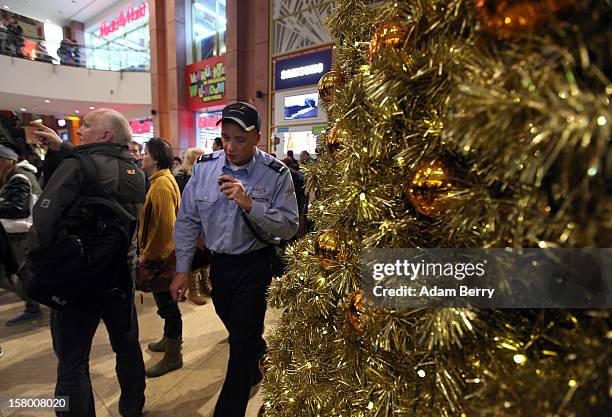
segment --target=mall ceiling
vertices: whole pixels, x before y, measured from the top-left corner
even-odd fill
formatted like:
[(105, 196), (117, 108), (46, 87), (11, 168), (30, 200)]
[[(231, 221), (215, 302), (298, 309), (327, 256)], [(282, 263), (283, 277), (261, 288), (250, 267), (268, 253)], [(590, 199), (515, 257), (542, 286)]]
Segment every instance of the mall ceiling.
[(68, 25), (71, 20), (83, 22), (94, 17), (109, 7), (118, 2), (118, 0), (0, 0), (0, 7), (18, 14), (26, 16), (39, 21), (53, 23), (61, 26)]
[(24, 112), (32, 113), (38, 115), (52, 115), (58, 118), (62, 118), (68, 116), (82, 116), (94, 108), (109, 107), (121, 112), (125, 114), (129, 119), (136, 118), (150, 117), (151, 111), (151, 105), (141, 104), (125, 104), (94, 102), (86, 102), (74, 100), (60, 100), (54, 99), (50, 100), (43, 97), (36, 97), (5, 93), (0, 92), (0, 109), (13, 111), (17, 113)]

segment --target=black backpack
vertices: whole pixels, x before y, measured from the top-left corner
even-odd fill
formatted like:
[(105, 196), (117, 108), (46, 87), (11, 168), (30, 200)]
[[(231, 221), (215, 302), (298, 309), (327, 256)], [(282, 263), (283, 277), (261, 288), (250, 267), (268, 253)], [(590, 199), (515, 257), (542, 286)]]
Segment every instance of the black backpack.
[(29, 297), (38, 302), (57, 310), (70, 310), (85, 311), (98, 309), (108, 297), (117, 294), (125, 296), (131, 285), (131, 274), (127, 264), (127, 255), (137, 220), (114, 199), (104, 193), (98, 180), (94, 163), (90, 156), (76, 153), (69, 155), (79, 161), (83, 174), (82, 193), (75, 201), (59, 224), (58, 230), (53, 245), (38, 257), (33, 254), (37, 268), (26, 280), (26, 291)]

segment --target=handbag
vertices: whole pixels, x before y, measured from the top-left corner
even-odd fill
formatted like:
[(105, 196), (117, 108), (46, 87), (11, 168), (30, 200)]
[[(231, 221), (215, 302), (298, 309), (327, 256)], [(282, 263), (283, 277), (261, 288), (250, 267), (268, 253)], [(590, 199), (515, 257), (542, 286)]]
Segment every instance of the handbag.
[(157, 262), (151, 261), (141, 265), (138, 265), (136, 271), (136, 289), (145, 292), (167, 292), (174, 277), (176, 266), (176, 260), (175, 251), (173, 251), (165, 260)]
[[(167, 292), (174, 277), (176, 268), (176, 255), (174, 249), (167, 258), (161, 261), (149, 261), (143, 264), (137, 265), (135, 282), (136, 284), (136, 289), (145, 292)], [(149, 222), (150, 220), (152, 205), (149, 203), (146, 208), (143, 227), (142, 245), (146, 243)], [(138, 253), (140, 253), (140, 242), (138, 239)]]

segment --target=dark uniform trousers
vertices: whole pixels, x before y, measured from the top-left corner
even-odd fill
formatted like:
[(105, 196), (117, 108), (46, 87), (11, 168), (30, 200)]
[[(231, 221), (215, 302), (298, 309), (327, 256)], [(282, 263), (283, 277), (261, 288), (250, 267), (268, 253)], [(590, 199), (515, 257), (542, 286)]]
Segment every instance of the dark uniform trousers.
[(266, 310), (266, 295), (271, 282), (270, 253), (268, 247), (241, 255), (225, 255), (213, 254), (211, 262), (212, 299), (217, 313), (223, 322), (229, 333), (230, 353), (226, 377), (214, 413), (214, 417), (244, 417), (246, 411), (251, 386), (254, 379), (259, 359), (266, 351), (266, 344), (263, 338), (264, 319)]
[[(119, 402), (119, 411), (122, 416), (140, 416), (144, 405), (145, 373), (142, 353), (138, 339), (138, 325), (134, 301), (123, 299), (117, 296), (108, 299), (98, 313), (78, 313), (53, 310), (51, 314), (51, 329), (54, 350), (58, 359), (56, 396), (69, 396), (69, 411), (57, 411), (56, 414), (61, 417), (95, 417), (95, 407), (89, 371), (89, 358), (92, 341), (100, 320), (103, 320), (108, 332), (112, 348), (116, 355), (116, 371), (121, 391)], [(131, 310), (131, 320), (128, 324), (128, 309)]]

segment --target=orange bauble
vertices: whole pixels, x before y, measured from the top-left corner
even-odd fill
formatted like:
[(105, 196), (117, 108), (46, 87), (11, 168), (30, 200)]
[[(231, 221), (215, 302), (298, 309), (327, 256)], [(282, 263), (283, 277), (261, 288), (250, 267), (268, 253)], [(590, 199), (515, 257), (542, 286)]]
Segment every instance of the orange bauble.
[(552, 15), (567, 9), (575, 5), (575, 0), (482, 0), (474, 0), (480, 21), (484, 29), (500, 38), (510, 38), (521, 34), (528, 30), (535, 28), (547, 19)]
[(342, 128), (336, 125), (330, 129), (326, 136), (326, 147), (328, 152), (335, 158), (337, 157), (337, 153), (344, 141), (344, 136), (346, 132)]
[(369, 56), (369, 61), (372, 62), (376, 59), (383, 48), (392, 48), (399, 52), (403, 49), (409, 34), (409, 31), (405, 23), (396, 18), (382, 23), (378, 28), (373, 37), (370, 45)]
[(448, 209), (452, 199), (448, 198), (455, 195), (465, 188), (465, 184), (457, 178), (447, 164), (440, 160), (423, 161), (416, 167), (404, 189), (410, 203), (415, 209), (419, 213), (429, 217), (435, 217), (441, 214)]
[(346, 259), (345, 245), (336, 231), (328, 230), (321, 233), (315, 243), (315, 255), (322, 266), (327, 269), (332, 269), (343, 263)]
[(359, 290), (360, 291), (355, 292), (352, 297), (348, 307), (348, 319), (350, 323), (356, 331), (361, 332), (363, 329), (363, 325), (361, 321), (361, 317), (363, 313), (362, 306), (363, 292)]
[(332, 101), (336, 90), (342, 82), (342, 77), (340, 71), (332, 70), (323, 75), (320, 79), (318, 83), (318, 90), (319, 96), (323, 101), (328, 103)]

